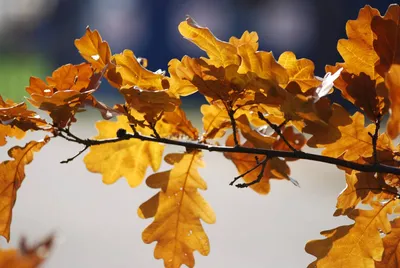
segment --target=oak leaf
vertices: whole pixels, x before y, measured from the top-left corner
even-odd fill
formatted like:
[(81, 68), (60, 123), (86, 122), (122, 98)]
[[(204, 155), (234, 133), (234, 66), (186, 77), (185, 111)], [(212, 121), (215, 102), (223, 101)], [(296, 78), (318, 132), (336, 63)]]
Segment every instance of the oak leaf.
[(373, 46), (376, 52), (379, 57), (379, 61), (376, 67), (376, 70), (383, 78), (390, 68), (392, 64), (400, 64), (400, 6), (397, 4), (393, 4), (389, 6), (389, 7), (384, 17), (377, 16), (372, 19), (371, 26), (373, 31), (376, 35), (376, 38), (373, 43)]
[(346, 187), (340, 194), (337, 201), (337, 209), (334, 214), (334, 216), (347, 215), (352, 212), (357, 205), (361, 203), (364, 204), (371, 204), (375, 200), (380, 200), (391, 199), (395, 197), (397, 192), (395, 188), (388, 186), (385, 182), (382, 174), (378, 174), (377, 176), (373, 173), (358, 172), (353, 170), (352, 169), (351, 173), (346, 173)]
[(216, 67), (226, 67), (230, 65), (240, 65), (240, 59), (237, 53), (236, 47), (229, 43), (221, 41), (214, 36), (208, 28), (199, 26), (191, 17), (187, 17), (186, 21), (181, 22), (178, 27), (179, 31), (181, 35), (195, 44), (201, 49), (205, 51), (210, 59), (202, 58), (207, 63)]
[(379, 202), (375, 202), (371, 204), (373, 210), (361, 210), (357, 209), (352, 211), (349, 217), (355, 221), (354, 225), (346, 226), (342, 226), (332, 230), (321, 232), (326, 238), (322, 240), (316, 240), (308, 242), (305, 249), (308, 253), (317, 257), (317, 259), (307, 267), (322, 267), (326, 268), (335, 267), (375, 268), (375, 261), (381, 261), (384, 249), (380, 232), (387, 234), (392, 230), (387, 215), (392, 214), (395, 207), (399, 204), (400, 200), (391, 200), (383, 204)]
[(122, 52), (124, 53), (114, 55), (116, 66), (116, 72), (120, 74), (122, 81), (121, 88), (130, 88), (135, 86), (140, 88), (144, 90), (161, 90), (169, 88), (169, 84), (168, 80), (162, 73), (158, 73), (152, 72), (148, 70), (140, 64), (133, 51), (127, 49)]
[(251, 32), (245, 31), (240, 38), (232, 37), (229, 39), (229, 43), (233, 45), (237, 48), (238, 48), (243, 45), (250, 45), (250, 46), (254, 51), (254, 52), (258, 50), (258, 42), (259, 38), (257, 32)]
[(198, 131), (192, 124), (190, 120), (186, 116), (185, 112), (179, 106), (172, 112), (164, 112), (163, 115), (159, 121), (157, 121), (156, 128), (157, 133), (162, 137), (179, 137), (181, 138), (185, 136), (193, 140), (198, 140)]
[(86, 29), (85, 35), (79, 39), (76, 39), (74, 43), (77, 48), (84, 59), (91, 64), (95, 72), (100, 72), (110, 63), (111, 59), (111, 51), (109, 46), (107, 42), (102, 40), (101, 36), (97, 30), (92, 31), (88, 26)]
[(400, 241), (400, 219), (396, 217), (391, 223), (391, 232), (384, 237), (383, 240), (384, 252), (381, 261), (375, 261), (375, 268), (396, 268), (400, 266), (400, 245), (399, 247)]
[[(96, 173), (101, 173), (104, 184), (110, 184), (115, 183), (120, 177), (126, 177), (128, 184), (132, 187), (136, 187), (141, 183), (145, 175), (148, 166), (152, 167), (153, 171), (157, 171), (161, 163), (164, 146), (158, 143), (142, 141), (137, 139), (131, 139), (129, 140), (124, 140), (113, 143), (91, 146), (90, 151), (84, 158), (84, 162), (88, 171)], [(126, 116), (117, 116), (117, 122), (102, 121), (95, 123), (99, 133), (94, 139), (100, 139), (115, 138), (116, 134), (119, 129), (131, 130), (131, 127)], [(149, 135), (151, 132), (147, 129), (138, 128), (137, 130), (142, 134)]]
[(282, 85), (284, 87), (290, 82), (295, 81), (300, 87), (302, 92), (306, 92), (312, 88), (317, 88), (321, 83), (321, 81), (317, 79), (314, 75), (314, 71), (315, 67), (313, 62), (311, 60), (303, 58), (301, 59), (296, 59), (296, 55), (293, 52), (287, 51), (280, 55), (278, 62), (281, 66), (285, 68), (289, 76), (289, 79), (287, 83)]
[(341, 65), (347, 72), (358, 75), (363, 72), (369, 76), (373, 80), (379, 79), (379, 75), (375, 70), (375, 66), (379, 58), (374, 49), (373, 45), (374, 37), (374, 33), (371, 28), (371, 23), (374, 17), (381, 16), (378, 10), (367, 5), (360, 10), (356, 20), (349, 20), (346, 25), (346, 31), (348, 38), (339, 40), (337, 47), (338, 50), (345, 62), (345, 63)]
[(390, 68), (386, 75), (385, 80), (386, 85), (389, 90), (389, 94), (391, 103), (391, 107), (390, 116), (387, 125), (387, 132), (389, 136), (393, 139), (399, 135), (400, 131), (400, 64), (393, 64)]
[(204, 132), (202, 138), (203, 140), (210, 139), (217, 139), (223, 137), (227, 129), (231, 126), (231, 122), (228, 113), (225, 108), (221, 102), (215, 102), (211, 105), (205, 104), (201, 106), (201, 112), (203, 115), (203, 119), (202, 117)]
[(150, 243), (157, 241), (154, 254), (155, 258), (164, 260), (165, 267), (178, 268), (183, 264), (193, 268), (195, 260), (192, 252), (196, 250), (203, 255), (208, 255), (210, 248), (209, 241), (201, 224), (200, 219), (207, 223), (211, 224), (215, 222), (215, 215), (212, 209), (199, 193), (198, 189), (207, 190), (206, 182), (203, 180), (198, 172), (198, 168), (204, 166), (202, 159), (202, 153), (199, 151), (193, 151), (189, 153), (173, 154), (169, 154), (165, 157), (165, 161), (173, 166), (172, 170), (156, 173), (148, 177), (146, 181), (147, 185), (152, 188), (161, 188), (160, 192), (141, 205), (138, 210), (139, 217), (146, 218), (154, 217), (154, 221), (144, 230), (142, 236), (144, 243)]
[(8, 268), (33, 268), (40, 267), (42, 263), (46, 260), (51, 250), (53, 243), (53, 237), (51, 236), (36, 244), (32, 246), (27, 246), (25, 238), (21, 238), (19, 249), (12, 249), (0, 250), (0, 267)]
[(16, 201), (17, 191), (25, 178), (25, 166), (32, 162), (34, 153), (39, 151), (49, 140), (47, 136), (43, 141), (32, 141), (28, 143), (23, 147), (15, 146), (8, 151), (8, 155), (14, 160), (7, 160), (1, 163), (0, 164), (0, 230), (0, 235), (4, 237), (9, 241), (10, 237), (10, 226), (12, 219), (12, 209)]

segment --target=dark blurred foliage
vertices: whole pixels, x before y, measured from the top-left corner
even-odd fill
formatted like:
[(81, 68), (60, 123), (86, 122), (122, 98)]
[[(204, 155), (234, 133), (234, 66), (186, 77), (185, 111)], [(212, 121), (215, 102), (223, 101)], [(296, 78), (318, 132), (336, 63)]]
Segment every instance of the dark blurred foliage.
[[(100, 31), (103, 38), (109, 42), (113, 53), (119, 53), (125, 48), (132, 49), (136, 55), (149, 59), (149, 70), (167, 69), (168, 61), (173, 58), (180, 58), (186, 54), (193, 56), (204, 55), (201, 51), (180, 36), (176, 26), (190, 14), (200, 25), (209, 27), (219, 39), (228, 40), (230, 36), (239, 36), (246, 30), (259, 32), (260, 39), (260, 50), (273, 51), (276, 58), (284, 51), (291, 50), (299, 57), (309, 58), (314, 61), (316, 68), (316, 75), (324, 76), (326, 64), (333, 64), (342, 60), (336, 49), (337, 41), (341, 38), (345, 38), (345, 25), (347, 20), (356, 18), (360, 8), (367, 4), (379, 9), (382, 15), (392, 1), (382, 0), (377, 1), (345, 0), (229, 0), (185, 0), (115, 0), (111, 1), (103, 0), (38, 0), (34, 1), (0, 0), (0, 6), (14, 5), (16, 9), (19, 2), (24, 3), (29, 2), (31, 10), (36, 8), (40, 15), (28, 17), (24, 15), (16, 24), (11, 18), (7, 21), (7, 13), (0, 13), (0, 22), (9, 23), (9, 27), (0, 32), (0, 67), (2, 58), (9, 58), (14, 55), (36, 55), (39, 59), (36, 64), (48, 66), (48, 76), (52, 69), (67, 63), (80, 63), (82, 59), (74, 46), (73, 41), (83, 35), (87, 25)], [(42, 72), (37, 71), (34, 62), (31, 75), (44, 76)], [(103, 91), (114, 92), (107, 89)]]

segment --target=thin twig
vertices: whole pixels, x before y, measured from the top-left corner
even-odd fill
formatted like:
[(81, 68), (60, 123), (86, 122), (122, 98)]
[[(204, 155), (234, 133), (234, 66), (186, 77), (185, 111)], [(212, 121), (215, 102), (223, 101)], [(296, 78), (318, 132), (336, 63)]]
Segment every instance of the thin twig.
[[(191, 141), (184, 141), (165, 138), (156, 138), (143, 135), (137, 132), (138, 133), (128, 133), (122, 137), (97, 140), (89, 139), (80, 139), (82, 138), (73, 139), (69, 138), (68, 140), (73, 142), (91, 146), (118, 142), (123, 140), (136, 139), (144, 141), (156, 142), (166, 144), (185, 147), (191, 149), (204, 150), (212, 152), (244, 153), (246, 154), (265, 155), (269, 157), (269, 158), (278, 157), (300, 159), (309, 160), (319, 162), (326, 163), (348, 168), (359, 171), (368, 172), (388, 173), (398, 175), (400, 175), (400, 168), (395, 167), (382, 164), (361, 164), (341, 159), (299, 151), (284, 151), (260, 148), (252, 148), (240, 146), (227, 146), (213, 145)], [(65, 137), (60, 135), (60, 137)]]
[(64, 164), (71, 162), (72, 161), (84, 152), (90, 147), (89, 145), (85, 145), (85, 147), (74, 156), (70, 158), (69, 158), (66, 160), (64, 160), (59, 163)]
[(250, 186), (260, 182), (264, 175), (264, 172), (268, 161), (268, 157), (265, 157), (261, 163), (261, 167), (262, 167), (259, 174), (258, 175), (256, 179), (248, 183), (244, 183), (238, 184), (235, 186), (238, 188), (246, 188)]
[[(258, 114), (259, 118), (267, 123), (278, 135), (286, 144), (292, 151), (299, 151), (293, 147), (287, 139), (286, 139), (281, 131), (281, 128), (282, 124), (280, 125), (279, 126), (271, 122), (268, 118), (264, 117), (264, 116), (259, 110)], [(286, 121), (285, 121), (283, 125), (287, 124), (286, 123)]]
[(239, 144), (237, 136), (237, 129), (236, 120), (234, 119), (234, 115), (235, 111), (233, 110), (229, 110), (228, 113), (231, 122), (233, 133), (233, 135), (234, 143), (236, 147), (240, 145)]
[(250, 173), (256, 169), (261, 165), (263, 164), (263, 162), (267, 160), (267, 157), (260, 162), (256, 156), (256, 165), (250, 169), (243, 173), (238, 176), (237, 176), (228, 184), (232, 186), (237, 180), (245, 176)]
[(378, 114), (376, 119), (375, 122), (375, 130), (374, 134), (373, 134), (369, 132), (368, 133), (372, 139), (373, 152), (374, 164), (378, 164), (377, 146), (378, 136), (379, 138), (379, 133), (381, 118), (381, 114)]

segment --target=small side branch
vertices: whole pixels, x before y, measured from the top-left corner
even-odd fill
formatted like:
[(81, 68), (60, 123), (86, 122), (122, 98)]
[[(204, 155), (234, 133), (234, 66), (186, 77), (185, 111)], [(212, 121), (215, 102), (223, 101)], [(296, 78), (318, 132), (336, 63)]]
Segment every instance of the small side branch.
[(239, 144), (237, 136), (237, 129), (236, 120), (234, 119), (234, 115), (235, 111), (234, 110), (230, 110), (229, 109), (228, 114), (230, 118), (231, 123), (233, 132), (233, 137), (235, 145), (235, 146), (239, 146)]
[(287, 139), (286, 139), (281, 130), (281, 127), (285, 125), (286, 123), (286, 121), (278, 126), (279, 125), (277, 125), (273, 123), (260, 112), (258, 112), (258, 114), (259, 118), (267, 123), (278, 135), (286, 144), (293, 152), (299, 151), (293, 147)]
[(64, 164), (71, 162), (72, 161), (84, 152), (90, 147), (89, 145), (85, 145), (85, 147), (74, 156), (70, 158), (69, 158), (66, 160), (64, 160), (59, 163)]
[[(260, 166), (264, 164), (262, 163), (267, 161), (267, 157), (260, 162), (258, 159), (258, 157), (255, 157), (256, 159), (257, 164), (252, 168), (243, 173), (238, 176), (237, 176), (228, 184), (232, 186), (237, 180), (245, 176), (250, 173), (256, 169)], [(236, 187), (238, 187), (237, 184)]]
[(261, 165), (261, 169), (259, 174), (258, 175), (256, 179), (248, 183), (244, 183), (238, 184), (235, 186), (238, 188), (246, 188), (250, 186), (260, 182), (264, 175), (265, 169), (268, 161), (268, 157), (265, 157), (257, 166), (257, 167)]

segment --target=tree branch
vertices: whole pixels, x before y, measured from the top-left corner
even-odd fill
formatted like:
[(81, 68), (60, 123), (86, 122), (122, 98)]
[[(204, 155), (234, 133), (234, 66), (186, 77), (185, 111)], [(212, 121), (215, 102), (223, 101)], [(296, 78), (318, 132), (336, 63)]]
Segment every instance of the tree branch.
[(348, 168), (359, 171), (368, 172), (388, 173), (398, 175), (400, 175), (400, 168), (381, 164), (361, 164), (335, 158), (299, 151), (292, 152), (259, 148), (252, 148), (240, 146), (236, 146), (232, 147), (228, 146), (213, 145), (190, 141), (184, 141), (165, 138), (157, 138), (143, 135), (137, 132), (132, 134), (128, 133), (119, 137), (99, 140), (87, 139), (82, 139), (70, 133), (69, 130), (63, 129), (63, 131), (70, 137), (66, 137), (63, 135), (58, 135), (61, 137), (73, 142), (89, 146), (99, 145), (118, 142), (123, 140), (136, 139), (144, 141), (155, 142), (172, 145), (185, 147), (191, 149), (204, 150), (212, 152), (246, 153), (247, 154), (265, 155), (269, 158), (279, 157), (309, 160), (319, 162), (326, 163)]
[(244, 183), (238, 184), (235, 186), (238, 188), (246, 188), (252, 185), (260, 182), (263, 177), (266, 166), (268, 161), (268, 157), (266, 157), (259, 163), (258, 163), (256, 167), (260, 166), (261, 165), (262, 167), (256, 179), (248, 183)]
[(380, 124), (381, 118), (381, 114), (378, 114), (375, 123), (375, 130), (374, 134), (370, 133), (370, 132), (368, 133), (372, 139), (373, 153), (374, 164), (378, 164), (377, 149), (377, 143), (379, 135)]
[[(266, 157), (260, 162), (259, 163), (258, 158), (256, 155), (255, 159), (256, 157), (256, 162), (257, 162), (255, 166), (243, 173), (238, 176), (237, 176), (231, 181), (229, 185), (231, 185), (231, 186), (239, 179), (245, 176), (250, 173), (256, 169), (261, 165), (263, 165), (263, 161), (264, 163), (267, 159), (267, 157)], [(236, 187), (239, 187), (237, 184)]]

